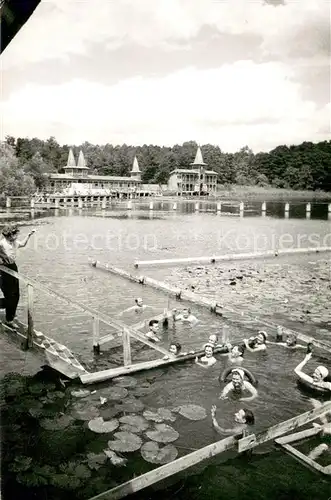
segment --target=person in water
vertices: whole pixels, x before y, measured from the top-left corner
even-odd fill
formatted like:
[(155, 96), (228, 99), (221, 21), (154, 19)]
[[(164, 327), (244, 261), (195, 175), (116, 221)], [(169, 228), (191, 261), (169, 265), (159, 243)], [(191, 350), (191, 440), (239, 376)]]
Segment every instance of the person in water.
[(119, 313), (119, 316), (122, 316), (124, 313), (133, 311), (136, 313), (140, 313), (146, 310), (147, 309), (154, 309), (153, 306), (150, 306), (143, 303), (143, 299), (140, 297), (136, 298), (135, 299), (135, 305), (130, 307)]
[(155, 342), (159, 342), (161, 340), (158, 335), (159, 333), (159, 321), (155, 319), (151, 319), (149, 323), (149, 331), (144, 335), (148, 338), (147, 339)]
[(195, 358), (195, 363), (202, 367), (207, 368), (213, 366), (216, 362), (217, 361), (215, 357), (214, 356), (214, 348), (212, 344), (206, 344), (204, 351), (204, 356), (200, 357), (200, 362), (198, 357)]
[(301, 370), (311, 358), (313, 353), (309, 352), (305, 357), (303, 361), (297, 365), (294, 371), (298, 377), (302, 380), (314, 385), (319, 388), (327, 389), (331, 392), (331, 382), (326, 380), (329, 374), (328, 369), (324, 366), (321, 365), (316, 368), (313, 373), (312, 376), (308, 375)]
[(255, 399), (258, 394), (255, 388), (250, 382), (245, 380), (245, 372), (240, 368), (234, 368), (232, 371), (232, 380), (224, 388), (219, 398), (220, 399), (227, 399), (228, 395), (231, 391), (236, 394), (239, 394), (246, 390), (252, 394), (248, 397), (241, 397), (240, 400), (243, 401), (251, 401)]
[[(19, 231), (18, 226), (9, 224), (4, 227), (2, 231), (2, 237), (0, 240), (0, 263), (5, 267), (13, 271), (18, 272), (18, 268), (16, 262), (17, 250), (26, 246), (31, 236), (35, 233), (35, 229), (32, 229), (22, 241), (18, 240), (18, 235)], [(19, 282), (18, 278), (12, 276), (3, 271), (0, 274), (0, 287), (4, 296), (4, 306), (6, 313), (6, 325), (13, 327), (18, 327), (14, 322), (14, 320), (20, 296), (19, 289)]]
[(235, 364), (241, 364), (243, 361), (244, 351), (245, 353), (246, 348), (245, 344), (240, 344), (238, 345), (232, 346), (228, 355), (229, 362)]
[[(203, 345), (203, 349), (204, 349), (206, 345), (211, 344), (215, 350), (215, 348), (220, 348), (226, 345), (224, 344), (224, 345), (219, 344), (219, 338), (217, 334), (210, 334), (209, 337), (208, 342)], [(231, 346), (231, 344), (226, 344), (227, 345)]]
[(217, 411), (216, 405), (213, 405), (211, 409), (211, 414), (213, 426), (218, 433), (223, 434), (234, 434), (232, 435), (242, 434), (244, 430), (246, 430), (248, 425), (253, 425), (255, 422), (255, 418), (253, 413), (251, 410), (244, 408), (240, 409), (234, 416), (234, 420), (237, 424), (232, 428), (228, 429), (221, 427), (218, 423), (216, 419), (216, 409)]
[(247, 349), (251, 352), (255, 352), (267, 350), (266, 349), (267, 333), (264, 331), (259, 331), (257, 335), (248, 339), (243, 339), (243, 341)]
[[(297, 335), (291, 332), (286, 334), (286, 337), (285, 342), (279, 341), (273, 342), (271, 341), (267, 341), (268, 344), (271, 344), (283, 346), (290, 349), (306, 349), (306, 346), (297, 343)], [(280, 337), (277, 333), (277, 338), (280, 339)]]
[(193, 327), (198, 321), (198, 320), (191, 312), (190, 308), (183, 308), (181, 312), (177, 313), (177, 309), (173, 309), (173, 320), (176, 321), (181, 321), (186, 323), (190, 323)]
[[(187, 352), (182, 352), (182, 345), (178, 342), (172, 342), (170, 345), (168, 351), (169, 349), (170, 356), (164, 356), (163, 360), (164, 359), (168, 359), (172, 358), (173, 359), (180, 356), (184, 356), (188, 354)], [(194, 351), (190, 351), (190, 354), (194, 354)]]

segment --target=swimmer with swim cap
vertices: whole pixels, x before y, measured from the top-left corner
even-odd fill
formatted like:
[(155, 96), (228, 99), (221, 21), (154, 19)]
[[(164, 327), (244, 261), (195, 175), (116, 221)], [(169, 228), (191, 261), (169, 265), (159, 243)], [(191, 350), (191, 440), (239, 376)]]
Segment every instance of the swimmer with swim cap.
[(241, 401), (251, 401), (255, 399), (258, 395), (257, 391), (254, 387), (249, 381), (245, 380), (245, 372), (240, 368), (234, 368), (232, 371), (232, 380), (224, 388), (219, 398), (220, 399), (226, 399), (229, 392), (240, 393), (246, 390), (251, 393), (251, 396), (247, 397), (240, 398)]
[(300, 362), (294, 370), (298, 377), (302, 380), (314, 385), (314, 386), (331, 391), (331, 383), (326, 380), (329, 374), (329, 370), (324, 366), (321, 365), (316, 368), (311, 376), (308, 375), (301, 370), (305, 365), (312, 357), (312, 353), (310, 351), (301, 363)]
[[(267, 341), (268, 344), (274, 344), (282, 346), (291, 349), (306, 349), (306, 346), (297, 343), (297, 335), (294, 333), (290, 332), (286, 334), (286, 338), (285, 342), (279, 341), (274, 342), (270, 341)], [(281, 336), (278, 329), (277, 334), (277, 339), (282, 339), (282, 334)], [(280, 328), (282, 327), (277, 327)]]
[(234, 416), (234, 420), (237, 425), (230, 429), (226, 429), (221, 427), (218, 423), (216, 419), (216, 409), (217, 411), (216, 405), (213, 405), (211, 409), (211, 414), (213, 426), (218, 433), (223, 434), (231, 434), (235, 435), (240, 434), (246, 429), (248, 425), (253, 425), (255, 422), (255, 418), (253, 413), (251, 410), (244, 408), (240, 409)]
[(205, 352), (204, 356), (200, 357), (200, 362), (197, 356), (195, 359), (195, 363), (202, 367), (207, 368), (213, 366), (217, 361), (213, 354), (214, 354), (214, 348), (212, 344), (206, 344), (205, 347)]

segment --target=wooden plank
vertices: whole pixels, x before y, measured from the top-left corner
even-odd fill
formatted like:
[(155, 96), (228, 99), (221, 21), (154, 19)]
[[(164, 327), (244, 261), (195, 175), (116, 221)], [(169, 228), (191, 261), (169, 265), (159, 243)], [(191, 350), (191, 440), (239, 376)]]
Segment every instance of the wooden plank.
[(288, 444), (281, 444), (282, 448), (295, 458), (301, 463), (306, 466), (308, 465), (309, 467), (318, 472), (329, 475), (329, 472), (325, 470), (326, 468), (322, 466), (315, 461), (304, 454), (290, 445)]
[(185, 470), (199, 463), (204, 460), (211, 458), (221, 453), (234, 447), (238, 437), (231, 436), (188, 454), (167, 464), (164, 465), (126, 482), (118, 486), (93, 497), (88, 500), (119, 500), (127, 496), (150, 486), (175, 474)]
[(261, 252), (234, 254), (229, 254), (218, 256), (210, 256), (194, 257), (178, 258), (135, 261), (134, 265), (135, 267), (160, 265), (173, 265), (195, 263), (213, 263), (223, 261), (228, 261), (243, 260), (255, 258), (278, 257), (276, 256), (282, 255), (306, 253), (314, 253), (327, 252), (331, 251), (331, 247), (308, 247), (306, 248), (295, 248), (268, 250)]
[(26, 349), (33, 347), (33, 334), (34, 330), (33, 321), (33, 288), (29, 283), (27, 286), (27, 321), (28, 319), (27, 335), (26, 344), (25, 345)]
[(275, 425), (263, 432), (258, 434), (259, 435), (252, 434), (239, 440), (238, 445), (238, 450), (240, 453), (251, 449), (270, 440), (278, 437), (297, 428), (306, 424), (331, 411), (331, 401), (322, 405), (318, 408), (315, 408), (307, 412), (288, 420)]
[[(130, 366), (117, 368), (113, 368), (92, 373), (86, 374), (88, 375), (83, 374), (80, 378), (82, 383), (87, 384), (91, 384), (95, 382), (103, 381), (109, 379), (119, 376), (140, 371), (156, 368), (161, 366), (165, 366), (184, 362), (188, 361), (193, 360), (198, 356), (199, 357), (204, 354), (204, 350), (199, 350), (199, 351), (185, 355), (171, 358), (171, 354), (166, 350), (168, 359), (160, 359), (137, 363)], [(214, 350), (214, 354), (220, 353), (221, 348), (217, 348)]]
[(130, 339), (130, 335), (127, 329), (125, 327), (122, 335), (123, 347), (123, 348), (124, 367), (130, 366), (132, 362), (131, 359), (131, 352)]
[(99, 346), (100, 328), (99, 321), (99, 317), (97, 316), (96, 315), (93, 319), (93, 348), (97, 348)]
[(276, 444), (288, 444), (293, 442), (302, 440), (313, 436), (320, 433), (322, 429), (317, 427), (313, 427), (308, 429), (288, 435), (287, 436), (275, 439)]

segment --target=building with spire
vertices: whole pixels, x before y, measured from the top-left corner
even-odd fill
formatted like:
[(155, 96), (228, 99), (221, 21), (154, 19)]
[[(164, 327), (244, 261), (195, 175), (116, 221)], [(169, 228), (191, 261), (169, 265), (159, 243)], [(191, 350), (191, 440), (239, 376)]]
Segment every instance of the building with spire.
[(194, 161), (190, 164), (192, 168), (184, 169), (176, 169), (171, 172), (168, 184), (168, 189), (173, 192), (176, 192), (177, 196), (188, 195), (211, 195), (216, 194), (217, 188), (217, 172), (210, 170), (206, 170), (207, 165), (203, 160), (202, 154), (200, 146), (198, 146)]
[(76, 163), (73, 151), (70, 147), (67, 163), (62, 174), (50, 174), (46, 191), (49, 193), (56, 193), (70, 195), (105, 195), (113, 193), (131, 194), (136, 193), (141, 185), (141, 173), (137, 159), (135, 155), (130, 176), (108, 176), (89, 174), (89, 167), (88, 167), (82, 150), (79, 153), (77, 164)]

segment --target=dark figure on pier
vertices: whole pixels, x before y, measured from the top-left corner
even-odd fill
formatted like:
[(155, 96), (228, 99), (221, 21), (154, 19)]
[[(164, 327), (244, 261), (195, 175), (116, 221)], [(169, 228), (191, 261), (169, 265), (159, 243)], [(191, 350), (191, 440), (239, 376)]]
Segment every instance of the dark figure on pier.
[[(17, 238), (19, 231), (17, 225), (6, 225), (2, 231), (2, 237), (0, 240), (0, 263), (10, 270), (18, 272), (16, 261), (17, 249), (23, 247), (25, 247), (31, 236), (35, 231), (34, 229), (27, 235), (23, 241), (19, 241)], [(4, 296), (3, 305), (6, 311), (6, 325), (13, 327), (17, 326), (13, 321), (15, 317), (20, 295), (19, 294), (19, 280), (3, 271), (1, 271), (0, 278), (0, 287)]]

